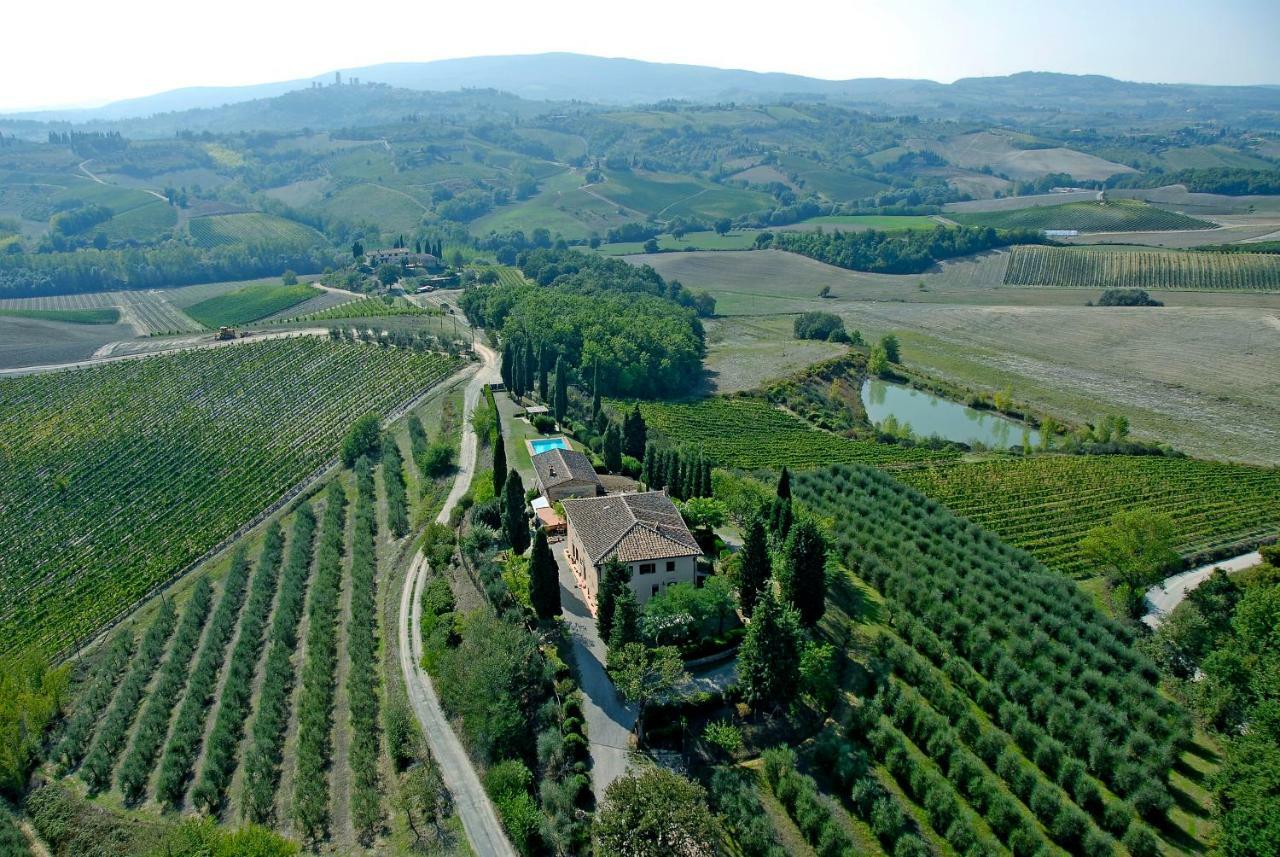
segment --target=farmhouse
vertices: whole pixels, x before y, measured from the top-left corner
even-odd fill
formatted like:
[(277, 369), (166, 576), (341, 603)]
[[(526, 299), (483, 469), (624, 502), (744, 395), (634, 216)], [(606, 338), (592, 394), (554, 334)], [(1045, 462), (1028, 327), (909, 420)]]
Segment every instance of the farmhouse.
[(605, 490), (590, 461), (585, 455), (572, 449), (556, 448), (532, 456), (539, 491), (552, 504), (567, 498), (597, 497), (604, 494)]
[(439, 269), (440, 263), (435, 255), (427, 253), (416, 253), (407, 247), (367, 250), (365, 256), (365, 260), (368, 265), (375, 267), (388, 263), (433, 270)]
[(665, 587), (678, 583), (695, 583), (697, 578), (697, 560), (702, 551), (666, 492), (647, 492), (590, 498), (566, 499), (562, 503), (567, 521), (565, 556), (582, 585), (588, 603), (594, 609), (604, 564), (614, 557), (629, 567), (631, 574), (630, 586), (640, 604), (644, 604)]

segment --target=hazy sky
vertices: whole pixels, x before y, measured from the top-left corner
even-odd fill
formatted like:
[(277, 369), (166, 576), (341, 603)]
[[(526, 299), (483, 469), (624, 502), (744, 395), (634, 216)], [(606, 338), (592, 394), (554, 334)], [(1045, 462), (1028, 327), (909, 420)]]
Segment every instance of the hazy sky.
[(999, 0), (875, 2), (828, 0), (788, 3), (650, 0), (644, 3), (489, 0), (438, 3), (396, 0), (374, 3), (280, 0), (227, 0), (177, 3), (167, 0), (70, 1), (47, 5), (27, 2), (8, 4), (0, 59), (0, 110), (95, 104), (191, 85), (237, 85), (308, 77), (338, 68), (392, 61), (420, 61), (473, 55), (565, 51), (801, 74), (832, 79), (875, 76), (928, 78), (948, 82), (957, 78), (1036, 70), (1103, 74), (1141, 82), (1280, 83), (1280, 0), (1128, 0), (1047, 2)]

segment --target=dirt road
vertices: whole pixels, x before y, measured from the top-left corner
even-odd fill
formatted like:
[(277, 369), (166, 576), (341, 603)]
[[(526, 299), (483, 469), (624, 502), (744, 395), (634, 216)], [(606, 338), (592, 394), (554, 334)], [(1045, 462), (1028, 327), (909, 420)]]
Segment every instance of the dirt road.
[(1261, 554), (1256, 551), (1247, 554), (1205, 565), (1170, 577), (1147, 591), (1145, 598), (1149, 611), (1143, 618), (1143, 622), (1153, 629), (1158, 627), (1179, 603), (1193, 590), (1212, 575), (1216, 569), (1221, 568), (1229, 574), (1252, 567), (1261, 563)]
[[(421, 667), (421, 593), (425, 585), (427, 565), (425, 556), (419, 551), (414, 556), (402, 590), (398, 622), (400, 662), (409, 699), (451, 794), (468, 839), (475, 853), (484, 857), (515, 857), (515, 852), (506, 837), (497, 815), (466, 752), (443, 712), (430, 678)], [(490, 348), (475, 344), (482, 363), (465, 390), (461, 448), (456, 479), (437, 520), (446, 524), (452, 510), (469, 486), (476, 465), (477, 437), (471, 425), (471, 417), (485, 383), (499, 381), (497, 355)]]

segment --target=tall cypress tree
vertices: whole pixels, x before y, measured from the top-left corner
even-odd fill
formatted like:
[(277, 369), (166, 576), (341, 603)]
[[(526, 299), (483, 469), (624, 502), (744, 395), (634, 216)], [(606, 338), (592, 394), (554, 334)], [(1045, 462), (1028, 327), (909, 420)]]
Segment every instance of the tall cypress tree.
[(659, 453), (654, 443), (647, 443), (642, 463), (642, 480), (649, 490), (660, 490), (662, 486), (660, 470), (657, 466), (656, 461)]
[(514, 389), (514, 366), (515, 362), (513, 345), (509, 338), (503, 344), (500, 370), (502, 381), (508, 390)]
[(790, 500), (791, 496), (789, 469), (784, 465), (780, 474), (777, 486), (776, 493), (779, 498)]
[(709, 498), (713, 496), (712, 469), (712, 465), (709, 459), (704, 458), (700, 490), (700, 496)]
[(598, 361), (594, 364), (593, 392), (591, 416), (593, 420), (597, 418), (601, 411), (602, 404), (599, 377)]
[(781, 585), (784, 598), (796, 607), (803, 625), (813, 627), (825, 612), (825, 578), (826, 546), (823, 537), (816, 524), (808, 518), (803, 518), (792, 527), (784, 548), (784, 565), (781, 576)]
[(679, 451), (670, 449), (667, 453), (667, 463), (664, 480), (669, 492), (678, 499), (684, 499), (681, 494), (683, 484), (681, 478), (681, 464)]
[(547, 620), (561, 614), (561, 605), (557, 564), (548, 543), (545, 529), (539, 526), (534, 539), (530, 562), (530, 600), (535, 611), (540, 619)]
[(520, 477), (515, 469), (510, 469), (505, 485), (505, 495), (503, 520), (504, 524), (504, 532), (514, 553), (522, 554), (528, 549), (530, 541), (527, 520), (525, 514), (524, 488)]
[(566, 415), (568, 406), (567, 379), (567, 368), (563, 356), (558, 356), (555, 363), (553, 412), (557, 422), (563, 422)]
[(539, 398), (544, 404), (549, 403), (548, 386), (548, 372), (546, 348), (545, 343), (540, 348), (537, 360), (538, 366), (538, 384)]
[(524, 349), (523, 360), (523, 368), (524, 392), (531, 394), (534, 392), (537, 380), (536, 353), (531, 341), (526, 340)]
[(608, 648), (610, 653), (621, 650), (629, 643), (640, 642), (639, 619), (640, 609), (635, 595), (629, 585), (624, 585), (616, 597), (611, 632), (608, 638)]
[(756, 515), (749, 521), (744, 540), (739, 577), (739, 599), (745, 616), (751, 616), (760, 593), (768, 584), (771, 573), (771, 563), (765, 525), (761, 515)]
[(610, 640), (614, 621), (616, 604), (619, 594), (624, 590), (629, 589), (630, 569), (615, 557), (610, 557), (603, 566), (597, 596), (596, 624), (601, 640)]
[(738, 666), (743, 700), (754, 708), (762, 710), (777, 709), (793, 700), (799, 688), (803, 633), (795, 612), (789, 605), (780, 602), (766, 589), (759, 598), (739, 652)]
[(624, 419), (623, 428), (624, 453), (638, 460), (642, 458), (645, 450), (647, 439), (647, 426), (637, 403)]
[(605, 433), (603, 443), (603, 458), (605, 466), (610, 472), (616, 473), (621, 471), (622, 465), (622, 441), (621, 434), (616, 424), (611, 423)]
[(492, 478), (494, 495), (502, 501), (507, 469), (505, 445), (501, 430), (500, 420), (497, 425), (496, 439), (494, 445)]

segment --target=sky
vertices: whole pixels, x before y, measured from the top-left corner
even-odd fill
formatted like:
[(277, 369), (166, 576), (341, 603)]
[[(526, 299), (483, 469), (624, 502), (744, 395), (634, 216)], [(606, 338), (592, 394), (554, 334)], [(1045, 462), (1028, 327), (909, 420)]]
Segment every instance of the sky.
[(1228, 84), (1280, 83), (1280, 2), (1276, 0), (1129, 0), (1049, 2), (997, 0), (869, 2), (862, 0), (811, 0), (793, 5), (753, 0), (653, 0), (640, 4), (504, 0), (459, 3), (394, 0), (365, 4), (324, 0), (220, 0), (216, 3), (163, 0), (66, 0), (53, 6), (15, 2), (5, 12), (5, 37), (0, 60), (0, 111), (100, 104), (186, 86), (228, 86), (305, 78), (343, 67), (483, 55), (566, 51), (658, 61), (794, 73), (829, 79), (864, 77), (926, 78), (941, 81), (1030, 70), (1102, 74), (1135, 81)]

